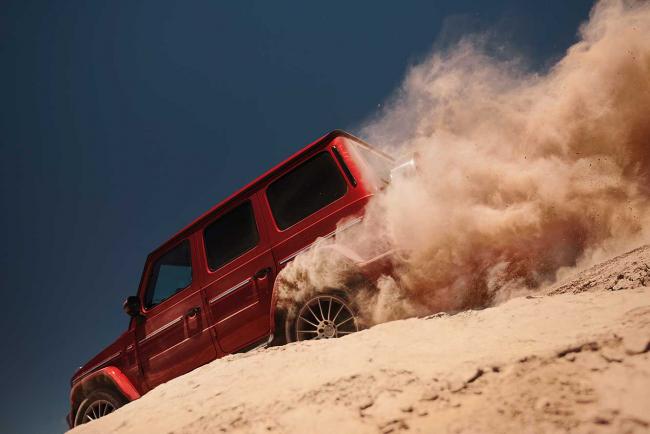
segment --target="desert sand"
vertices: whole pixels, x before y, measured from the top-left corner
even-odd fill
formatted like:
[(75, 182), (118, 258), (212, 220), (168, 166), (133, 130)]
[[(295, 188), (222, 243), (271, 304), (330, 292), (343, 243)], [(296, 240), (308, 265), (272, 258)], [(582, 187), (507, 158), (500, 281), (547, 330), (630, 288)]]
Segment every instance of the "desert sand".
[(337, 340), (305, 342), (225, 357), (165, 384), (107, 417), (72, 430), (76, 433), (210, 433), (225, 432), (318, 433), (437, 432), (474, 433), (601, 432), (624, 433), (650, 432), (650, 247), (643, 247), (588, 269), (542, 291), (511, 299), (490, 308), (390, 322)]

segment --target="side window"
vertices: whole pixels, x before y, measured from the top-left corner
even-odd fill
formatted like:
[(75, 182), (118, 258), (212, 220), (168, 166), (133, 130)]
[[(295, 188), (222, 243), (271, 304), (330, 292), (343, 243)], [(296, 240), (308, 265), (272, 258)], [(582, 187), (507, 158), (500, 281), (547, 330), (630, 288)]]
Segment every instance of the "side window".
[(257, 245), (259, 240), (259, 237), (252, 206), (251, 201), (247, 201), (228, 212), (206, 227), (204, 231), (204, 239), (207, 259), (209, 268), (214, 271)]
[(154, 264), (149, 278), (144, 305), (148, 308), (155, 306), (190, 285), (192, 281), (192, 272), (190, 246), (188, 240), (185, 240), (160, 257)]
[(347, 185), (331, 155), (327, 152), (322, 152), (302, 164), (270, 184), (266, 193), (276, 224), (282, 230), (286, 229), (345, 195), (347, 191)]

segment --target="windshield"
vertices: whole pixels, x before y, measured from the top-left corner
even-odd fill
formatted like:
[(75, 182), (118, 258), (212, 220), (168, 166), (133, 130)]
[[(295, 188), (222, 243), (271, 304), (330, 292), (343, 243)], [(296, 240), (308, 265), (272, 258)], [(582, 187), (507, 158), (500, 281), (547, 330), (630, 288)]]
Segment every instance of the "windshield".
[(364, 172), (371, 172), (367, 174), (376, 182), (378, 188), (382, 188), (390, 183), (391, 177), (391, 170), (394, 166), (394, 160), (388, 155), (367, 145), (349, 139), (345, 142), (349, 144), (355, 158), (363, 168)]

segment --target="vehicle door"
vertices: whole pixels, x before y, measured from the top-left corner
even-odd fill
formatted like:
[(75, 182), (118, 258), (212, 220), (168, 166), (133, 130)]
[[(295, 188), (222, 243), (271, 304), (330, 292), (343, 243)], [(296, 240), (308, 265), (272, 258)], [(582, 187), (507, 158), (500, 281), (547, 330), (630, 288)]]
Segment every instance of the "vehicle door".
[[(300, 162), (270, 182), (264, 193), (265, 217), (272, 222), (269, 224), (274, 253), (278, 261), (278, 272), (299, 253), (310, 246), (318, 237), (327, 237), (333, 235), (339, 222), (345, 218), (351, 218), (360, 214), (367, 201), (368, 193), (359, 185), (349, 173), (342, 158), (335, 158), (336, 154), (329, 149), (324, 149)], [(346, 224), (347, 227), (361, 219), (355, 218)]]
[(267, 339), (270, 333), (270, 302), (275, 266), (268, 240), (268, 236), (259, 217), (258, 196), (256, 192), (250, 197), (231, 205), (205, 226), (202, 234), (204, 262), (204, 269), (207, 273), (204, 291), (210, 315), (211, 329), (219, 347), (226, 353), (232, 353), (246, 348)]
[(136, 337), (139, 357), (146, 383), (152, 388), (177, 376), (183, 374), (216, 358), (216, 349), (207, 328), (201, 294), (192, 257), (193, 243), (190, 239), (184, 239), (158, 254), (149, 261), (147, 277), (141, 292), (141, 299), (143, 316), (136, 319)]

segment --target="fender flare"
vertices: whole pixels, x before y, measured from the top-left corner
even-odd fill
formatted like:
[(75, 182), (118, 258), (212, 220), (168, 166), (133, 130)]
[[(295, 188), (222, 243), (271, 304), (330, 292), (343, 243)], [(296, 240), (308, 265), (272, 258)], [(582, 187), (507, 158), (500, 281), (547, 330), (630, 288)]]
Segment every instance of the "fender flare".
[(75, 413), (78, 406), (89, 393), (95, 388), (100, 387), (100, 385), (112, 386), (115, 390), (123, 395), (126, 400), (131, 401), (135, 400), (141, 397), (140, 393), (134, 386), (125, 374), (118, 368), (114, 366), (108, 366), (88, 374), (72, 386), (70, 393), (71, 415)]

